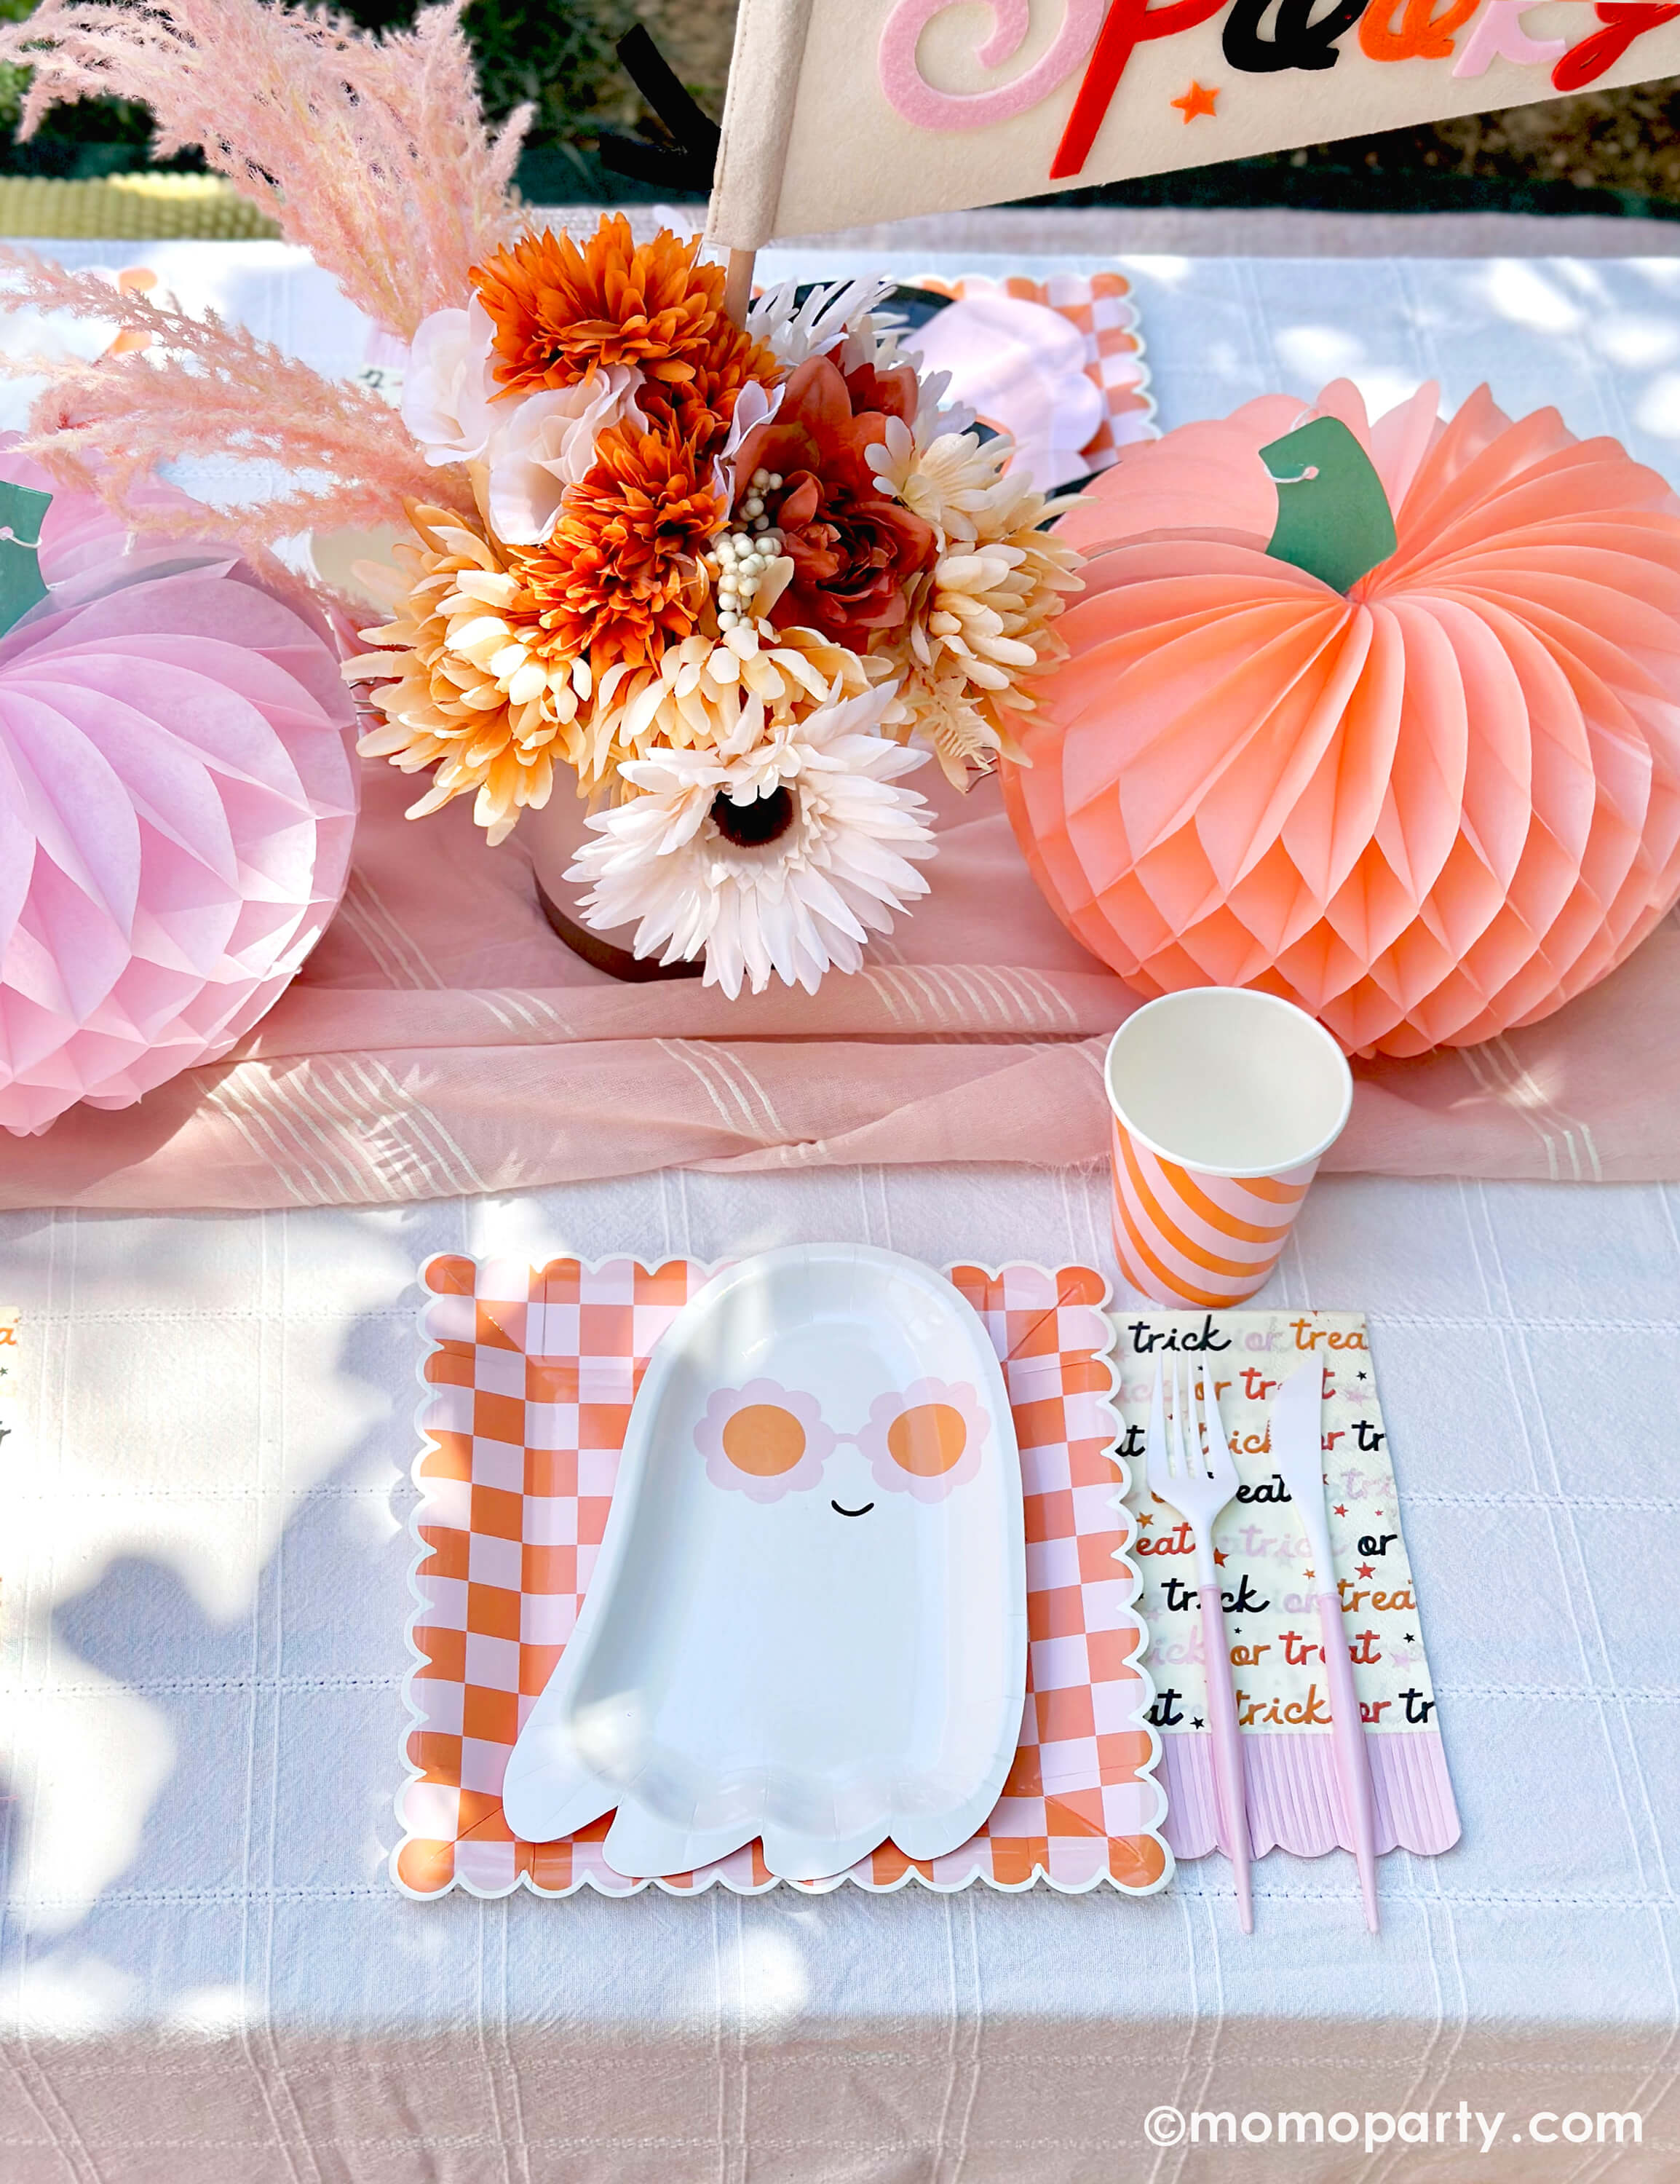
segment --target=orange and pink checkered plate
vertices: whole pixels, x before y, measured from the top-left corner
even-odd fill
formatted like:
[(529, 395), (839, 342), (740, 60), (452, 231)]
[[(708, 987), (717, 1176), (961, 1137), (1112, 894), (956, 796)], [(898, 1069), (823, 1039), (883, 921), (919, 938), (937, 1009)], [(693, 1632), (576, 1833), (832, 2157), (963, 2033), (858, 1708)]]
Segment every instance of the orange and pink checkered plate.
[(1092, 275), (1056, 274), (1042, 281), (1015, 275), (999, 281), (921, 276), (915, 284), (959, 299), (996, 292), (1017, 300), (1045, 305), (1068, 320), (1084, 343), (1084, 371), (1102, 395), (1104, 414), (1097, 432), (1081, 451), (1088, 471), (1094, 473), (1112, 465), (1126, 446), (1158, 436), (1155, 406), (1130, 281), (1116, 269)]
[[(542, 1266), (443, 1255), (423, 1268), (425, 1356), (417, 1482), (410, 1709), (393, 1876), (406, 1893), (430, 1898), (456, 1886), (491, 1897), (524, 1885), (542, 1894), (631, 1893), (649, 1884), (609, 1868), (601, 1849), (611, 1816), (553, 1844), (519, 1841), (503, 1818), (500, 1790), (513, 1743), (571, 1634), (603, 1537), (632, 1401), (653, 1348), (677, 1312), (716, 1269), (680, 1260), (651, 1269), (624, 1258), (593, 1267), (565, 1257)], [(943, 1858), (914, 1863), (887, 1842), (843, 1876), (793, 1887), (893, 1889), (915, 1878), (939, 1891), (970, 1885), (1150, 1892), (1171, 1877), (1150, 1701), (1124, 1489), (1103, 1278), (1088, 1268), (1015, 1265), (995, 1272), (960, 1264), (948, 1276), (980, 1315), (1001, 1361), (1020, 1446), (1025, 1497), (1030, 1645), (1022, 1738), (1000, 1801), (981, 1833)], [(722, 1884), (745, 1893), (775, 1886), (756, 1843), (696, 1872), (656, 1883), (678, 1893)]]

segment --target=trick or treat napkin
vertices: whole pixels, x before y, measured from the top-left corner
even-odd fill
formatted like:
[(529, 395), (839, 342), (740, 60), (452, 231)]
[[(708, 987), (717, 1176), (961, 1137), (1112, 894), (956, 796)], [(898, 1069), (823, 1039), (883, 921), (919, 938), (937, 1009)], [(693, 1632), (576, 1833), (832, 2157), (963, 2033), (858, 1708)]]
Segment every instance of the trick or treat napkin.
[(1147, 1659), (1157, 1694), (1149, 1718), (1161, 1733), (1169, 1841), (1178, 1856), (1198, 1857), (1215, 1847), (1217, 1830), (1201, 1623), (1192, 1531), (1176, 1509), (1152, 1496), (1145, 1474), (1146, 1434), (1156, 1373), (1210, 1371), (1241, 1485), (1215, 1529), (1255, 1852), (1278, 1847), (1301, 1856), (1353, 1846), (1343, 1824), (1316, 1596), (1322, 1579), (1271, 1450), (1271, 1408), (1280, 1383), (1310, 1357), (1323, 1368), (1322, 1435), (1329, 1535), (1375, 1788), (1377, 1848), (1434, 1853), (1449, 1847), (1460, 1834), (1401, 1519), (1401, 1504), (1364, 1319), (1357, 1313), (1253, 1311), (1116, 1315), (1115, 1366), (1137, 1539), (1132, 1552), (1143, 1579), (1140, 1602), (1150, 1635)]

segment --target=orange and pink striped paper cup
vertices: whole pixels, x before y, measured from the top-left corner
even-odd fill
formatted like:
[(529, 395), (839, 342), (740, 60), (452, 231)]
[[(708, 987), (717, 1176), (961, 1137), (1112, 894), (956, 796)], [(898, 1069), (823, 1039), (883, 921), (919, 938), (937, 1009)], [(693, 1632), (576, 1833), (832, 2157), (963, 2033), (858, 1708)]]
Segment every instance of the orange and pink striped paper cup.
[(1276, 1265), (1321, 1158), (1346, 1124), (1354, 1087), (1347, 1059), (1331, 1034), (1295, 1005), (1265, 992), (1211, 986), (1173, 993), (1142, 1006), (1114, 1034), (1104, 1071), (1111, 1112), (1115, 1251), (1126, 1280), (1156, 1303), (1216, 1309), (1241, 1303), (1262, 1286)]

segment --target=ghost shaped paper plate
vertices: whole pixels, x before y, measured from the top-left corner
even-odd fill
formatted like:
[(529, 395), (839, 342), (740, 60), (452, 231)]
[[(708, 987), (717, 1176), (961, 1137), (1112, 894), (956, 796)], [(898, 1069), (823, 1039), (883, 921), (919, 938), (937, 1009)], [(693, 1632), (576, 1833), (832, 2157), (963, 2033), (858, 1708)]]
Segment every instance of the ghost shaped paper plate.
[(1021, 1734), (1026, 1668), (1026, 1569), (1020, 1457), (997, 1353), (971, 1306), (919, 1262), (871, 1247), (821, 1244), (763, 1252), (721, 1273), (683, 1306), (655, 1348), (635, 1401), (598, 1563), (572, 1637), (518, 1737), (501, 1791), (507, 1823), (526, 1841), (548, 1842), (615, 1813), (604, 1853), (616, 1872), (649, 1878), (689, 1872), (760, 1838), (768, 1871), (785, 1880), (840, 1875), (889, 1838), (911, 1859), (939, 1858), (971, 1837), (999, 1801)]

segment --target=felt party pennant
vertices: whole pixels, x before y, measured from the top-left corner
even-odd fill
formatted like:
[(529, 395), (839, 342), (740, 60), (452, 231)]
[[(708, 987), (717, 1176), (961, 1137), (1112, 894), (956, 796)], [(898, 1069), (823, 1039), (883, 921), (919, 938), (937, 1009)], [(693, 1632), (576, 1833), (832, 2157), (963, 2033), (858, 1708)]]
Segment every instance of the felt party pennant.
[(1621, 86), (1680, 71), (1680, 6), (1633, 0), (991, 0), (985, 9), (955, 0), (742, 0), (712, 198), (709, 238), (744, 251), (779, 237), (922, 212), (987, 204), (1547, 98), (1594, 85)]

